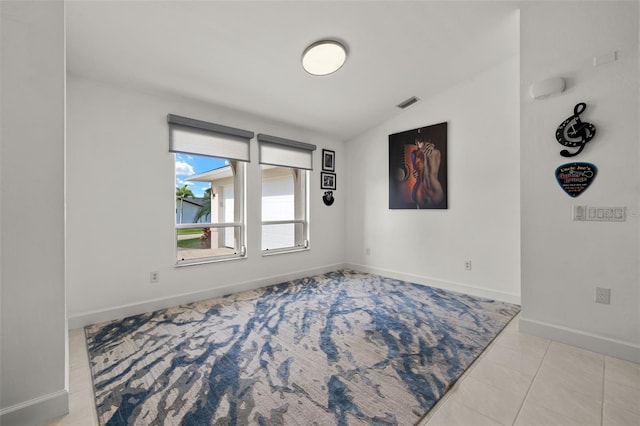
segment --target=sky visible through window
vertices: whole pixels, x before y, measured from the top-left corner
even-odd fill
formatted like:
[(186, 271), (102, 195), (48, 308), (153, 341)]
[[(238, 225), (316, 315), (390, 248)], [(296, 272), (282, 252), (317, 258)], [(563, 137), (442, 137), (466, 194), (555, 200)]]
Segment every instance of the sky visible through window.
[(212, 157), (195, 155), (191, 154), (177, 153), (175, 163), (176, 187), (181, 187), (185, 184), (192, 191), (195, 197), (203, 197), (205, 189), (209, 188), (210, 184), (206, 182), (193, 182), (185, 180), (190, 176), (212, 170), (224, 166), (228, 164), (228, 160)]

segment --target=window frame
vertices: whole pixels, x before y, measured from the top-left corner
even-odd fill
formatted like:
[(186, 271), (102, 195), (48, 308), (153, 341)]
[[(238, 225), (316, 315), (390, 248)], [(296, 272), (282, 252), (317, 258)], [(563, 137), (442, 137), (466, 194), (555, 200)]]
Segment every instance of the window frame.
[[(178, 153), (183, 154), (210, 157), (226, 160), (231, 168), (234, 193), (234, 214), (233, 221), (229, 221), (212, 223), (213, 215), (210, 216), (209, 222), (187, 223), (174, 223), (174, 257), (175, 267), (179, 267), (247, 258), (247, 213), (246, 209), (247, 191), (247, 173), (250, 151), (250, 143), (254, 136), (254, 132), (171, 114), (167, 114), (167, 120), (169, 127), (169, 152), (174, 153), (174, 183), (176, 178), (175, 167)], [(201, 228), (218, 229), (234, 229), (234, 254), (227, 254), (211, 255), (187, 259), (179, 259), (178, 233), (179, 229), (203, 229)], [(175, 198), (175, 210), (179, 200)]]
[[(240, 161), (236, 161), (236, 169), (233, 173), (233, 180), (234, 188), (238, 185), (242, 192), (239, 197), (234, 197), (234, 208), (238, 204), (239, 215), (240, 221), (224, 222), (207, 222), (174, 224), (174, 251), (175, 267), (184, 267), (186, 266), (243, 259), (247, 259), (246, 204), (246, 184), (247, 166), (245, 162)], [(207, 256), (197, 258), (178, 260), (178, 229), (198, 229), (202, 228), (213, 228), (217, 229), (232, 228), (238, 228), (238, 235), (236, 239), (234, 230), (234, 240), (237, 240), (236, 253)], [(234, 161), (229, 159), (230, 163)], [(176, 209), (177, 207), (177, 198), (176, 200)]]
[[(310, 196), (311, 188), (310, 183), (313, 166), (313, 153), (316, 149), (316, 145), (294, 140), (258, 133), (257, 138), (261, 166), (274, 166), (297, 171), (299, 180), (304, 175), (304, 184), (296, 183), (296, 174), (292, 173), (294, 180), (294, 219), (271, 221), (262, 221), (262, 196), (261, 200), (261, 235), (265, 226), (283, 224), (294, 224), (294, 234), (296, 224), (303, 224), (302, 245), (262, 250), (262, 240), (261, 245), (262, 256), (266, 256), (310, 250)], [(263, 167), (261, 168), (261, 189), (264, 185)], [(299, 208), (299, 202), (303, 203), (304, 212), (300, 215)], [(298, 239), (294, 237), (294, 245)], [(304, 190), (304, 194), (299, 193)]]

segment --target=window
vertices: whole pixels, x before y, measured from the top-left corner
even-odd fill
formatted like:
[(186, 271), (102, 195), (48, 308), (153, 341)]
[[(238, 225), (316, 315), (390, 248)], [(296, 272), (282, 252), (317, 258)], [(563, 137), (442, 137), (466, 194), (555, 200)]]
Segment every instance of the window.
[(308, 247), (308, 234), (306, 213), (307, 205), (306, 199), (308, 171), (299, 169), (262, 165), (262, 250), (266, 253), (273, 253), (279, 250), (286, 250), (304, 248)]
[(176, 218), (175, 233), (176, 265), (184, 265), (214, 261), (242, 258), (246, 257), (245, 193), (246, 163), (249, 159), (249, 141), (254, 136), (251, 132), (169, 114), (170, 140), (170, 151), (175, 153), (176, 187)]
[(309, 222), (308, 205), (309, 171), (312, 167), (312, 153), (315, 149), (315, 145), (259, 134), (258, 139), (260, 150), (260, 159), (262, 175), (262, 248), (263, 254), (268, 255), (305, 249), (309, 247)]

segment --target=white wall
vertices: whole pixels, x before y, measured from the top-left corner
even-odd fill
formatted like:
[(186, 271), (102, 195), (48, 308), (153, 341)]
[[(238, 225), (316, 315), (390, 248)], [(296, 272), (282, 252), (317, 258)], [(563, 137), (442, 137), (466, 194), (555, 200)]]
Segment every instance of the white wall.
[(64, 2), (24, 2), (2, 1), (0, 5), (1, 25), (1, 153), (0, 157), (1, 241), (0, 271), (1, 289), (1, 353), (0, 424), (5, 425), (38, 424), (45, 419), (68, 412), (68, 393), (66, 387), (66, 331), (64, 265), (64, 47)]
[[(321, 149), (326, 148), (337, 151), (338, 176), (344, 176), (343, 143), (310, 132), (218, 107), (189, 100), (142, 94), (69, 75), (67, 97), (68, 130), (67, 141), (67, 213), (68, 293), (67, 298), (69, 321), (72, 327), (158, 308), (281, 281), (343, 266), (344, 258), (344, 199), (340, 190), (336, 191), (337, 202), (331, 207), (324, 206), (319, 181)], [(314, 154), (314, 169), (311, 179), (311, 251), (265, 257), (261, 256), (260, 235), (261, 189), (257, 142), (251, 141), (251, 161), (247, 173), (248, 259), (176, 268), (174, 257), (175, 188), (173, 155), (168, 152), (168, 132), (166, 117), (168, 113), (176, 114), (315, 144), (319, 147)], [(124, 205), (138, 205), (137, 218), (125, 221), (117, 209)], [(160, 271), (160, 282), (154, 285), (149, 282), (149, 271)]]
[[(522, 239), (522, 312), (521, 329), (620, 357), (640, 361), (640, 297), (638, 205), (639, 201), (638, 66), (638, 2), (526, 2), (521, 11), (521, 155)], [(567, 160), (559, 155), (562, 146), (555, 141), (555, 130), (564, 119), (572, 114), (574, 105), (583, 101), (589, 106), (581, 119), (596, 124), (597, 134), (580, 155)], [(576, 199), (567, 196), (556, 183), (554, 173), (556, 166), (573, 161), (593, 162), (600, 171), (590, 188)], [(627, 206), (629, 216), (626, 223), (571, 222), (570, 211), (573, 204), (604, 206)], [(564, 94), (543, 100), (531, 100), (527, 93), (530, 83), (561, 75), (568, 79), (568, 89)], [(611, 288), (611, 305), (594, 304), (594, 290), (596, 286)], [(618, 61), (595, 68), (592, 64), (593, 56), (618, 51)]]
[[(347, 174), (347, 261), (356, 267), (389, 276), (519, 303), (520, 289), (519, 224), (519, 79), (519, 59), (515, 57), (465, 82), (429, 99), (424, 99), (395, 117), (346, 144), (349, 163)], [(445, 210), (389, 210), (388, 205), (388, 135), (446, 121), (448, 125), (448, 186), (449, 208)], [(464, 270), (464, 260), (472, 260), (472, 271)]]

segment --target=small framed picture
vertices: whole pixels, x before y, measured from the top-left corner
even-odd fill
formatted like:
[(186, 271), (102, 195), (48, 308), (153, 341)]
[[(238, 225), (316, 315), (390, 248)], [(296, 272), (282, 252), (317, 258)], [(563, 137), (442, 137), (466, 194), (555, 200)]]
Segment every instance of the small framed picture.
[(335, 170), (335, 152), (330, 150), (323, 149), (322, 152), (322, 170), (327, 171), (334, 172)]
[(334, 190), (336, 189), (336, 173), (321, 172), (321, 189), (325, 189)]

